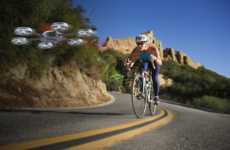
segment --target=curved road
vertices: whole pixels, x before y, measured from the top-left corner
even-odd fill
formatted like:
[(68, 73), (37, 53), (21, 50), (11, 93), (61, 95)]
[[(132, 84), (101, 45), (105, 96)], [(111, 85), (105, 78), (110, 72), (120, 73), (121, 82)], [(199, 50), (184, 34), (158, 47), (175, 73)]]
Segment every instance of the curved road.
[[(129, 95), (117, 93), (112, 93), (116, 100), (113, 104), (99, 108), (87, 109), (78, 109), (66, 111), (50, 111), (46, 110), (40, 111), (0, 111), (0, 145), (40, 139), (68, 134), (77, 133), (93, 129), (108, 127), (132, 121), (137, 120), (134, 115), (131, 109), (131, 105)], [(155, 130), (152, 130), (144, 134), (140, 135), (128, 140), (117, 143), (110, 147), (105, 149), (118, 150), (122, 149), (143, 150), (148, 150), (152, 149), (163, 150), (230, 150), (230, 115), (212, 113), (162, 102), (161, 106), (172, 112), (176, 117), (172, 122)]]

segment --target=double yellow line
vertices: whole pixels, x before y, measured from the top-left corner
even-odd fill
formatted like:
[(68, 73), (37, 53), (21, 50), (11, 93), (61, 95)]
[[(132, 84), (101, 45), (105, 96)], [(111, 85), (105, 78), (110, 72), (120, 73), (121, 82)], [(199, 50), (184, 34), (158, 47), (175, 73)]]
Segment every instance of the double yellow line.
[[(36, 140), (31, 141), (22, 143), (6, 145), (4, 146), (0, 146), (0, 150), (9, 150), (32, 149), (49, 149), (49, 147), (53, 147), (57, 146), (57, 150), (59, 146), (62, 146), (61, 150), (62, 149), (77, 150), (84, 150), (101, 149), (105, 147), (110, 146), (115, 143), (125, 140), (129, 139), (137, 135), (139, 135), (148, 131), (151, 130), (155, 129), (168, 123), (175, 117), (172, 113), (166, 110), (161, 110), (160, 114), (157, 115), (152, 117), (148, 117), (123, 124), (114, 126), (113, 127), (91, 130), (78, 133), (48, 138)], [(82, 143), (80, 142), (83, 141)], [(79, 144), (74, 144), (77, 143)]]

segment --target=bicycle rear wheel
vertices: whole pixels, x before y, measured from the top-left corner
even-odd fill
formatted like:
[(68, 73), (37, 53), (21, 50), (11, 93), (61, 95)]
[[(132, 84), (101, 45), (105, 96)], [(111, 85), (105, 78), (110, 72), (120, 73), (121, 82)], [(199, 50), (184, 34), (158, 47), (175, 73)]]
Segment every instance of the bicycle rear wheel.
[(132, 101), (132, 108), (137, 118), (142, 118), (145, 114), (147, 106), (147, 102), (145, 98), (140, 96), (141, 89), (140, 91), (140, 89), (142, 85), (140, 83), (141, 78), (140, 74), (136, 74), (134, 77), (133, 83), (132, 86), (132, 93), (131, 97)]
[(159, 107), (157, 103), (153, 102), (150, 102), (149, 105), (150, 114), (153, 115), (157, 114), (158, 108)]

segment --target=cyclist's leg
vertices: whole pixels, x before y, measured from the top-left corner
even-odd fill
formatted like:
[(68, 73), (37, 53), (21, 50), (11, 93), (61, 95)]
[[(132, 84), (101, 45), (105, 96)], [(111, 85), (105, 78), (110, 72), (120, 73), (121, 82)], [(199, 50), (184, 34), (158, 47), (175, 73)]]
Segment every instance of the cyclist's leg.
[(142, 74), (147, 71), (148, 67), (149, 62), (148, 64), (148, 62), (144, 62), (143, 66), (142, 67), (142, 73), (141, 71)]
[(155, 98), (159, 99), (159, 93), (160, 85), (159, 78), (158, 78), (160, 70), (160, 66), (154, 61), (154, 55), (151, 54), (149, 58), (152, 65), (153, 70), (152, 71), (152, 76), (154, 91)]
[(159, 65), (155, 63), (155, 67), (152, 72), (152, 77), (154, 90), (154, 94), (156, 98), (159, 98), (160, 82), (159, 79), (158, 75), (159, 76), (160, 69), (160, 65)]

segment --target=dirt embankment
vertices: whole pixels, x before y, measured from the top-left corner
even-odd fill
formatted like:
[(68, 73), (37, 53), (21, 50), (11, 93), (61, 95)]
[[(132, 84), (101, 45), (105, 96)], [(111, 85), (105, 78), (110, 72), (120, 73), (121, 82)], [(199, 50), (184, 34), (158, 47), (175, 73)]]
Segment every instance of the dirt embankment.
[(73, 107), (94, 105), (103, 103), (110, 100), (111, 96), (107, 92), (105, 84), (101, 81), (92, 79), (85, 74), (80, 71), (75, 63), (60, 67), (55, 67), (51, 68), (43, 75), (38, 79), (32, 79), (27, 77), (27, 66), (23, 65), (19, 65), (11, 69), (10, 73), (8, 73), (7, 77), (0, 81), (0, 108), (37, 107), (44, 107), (42, 108), (51, 107)]

